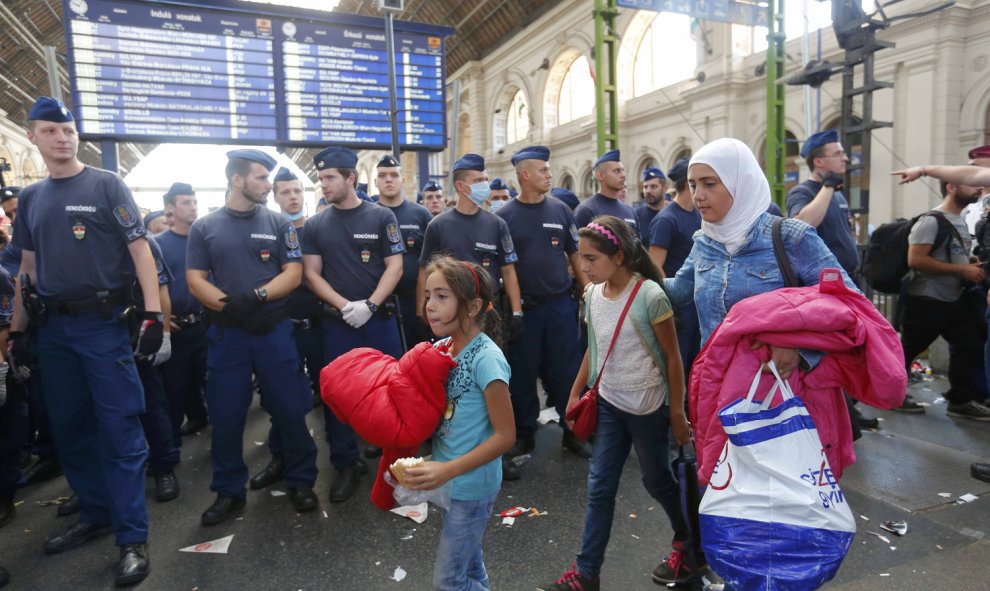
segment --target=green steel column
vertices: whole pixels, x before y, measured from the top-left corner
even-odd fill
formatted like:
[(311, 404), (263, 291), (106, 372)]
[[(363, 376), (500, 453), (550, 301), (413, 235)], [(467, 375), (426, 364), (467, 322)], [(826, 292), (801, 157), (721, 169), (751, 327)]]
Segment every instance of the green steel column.
[(784, 0), (769, 0), (769, 18), (767, 59), (766, 68), (767, 92), (767, 125), (765, 147), (765, 170), (771, 188), (772, 198), (783, 210), (785, 205), (786, 132), (785, 123), (785, 86), (776, 82), (785, 77), (784, 66), (785, 51), (784, 8)]
[(595, 56), (596, 121), (598, 154), (618, 147), (618, 124), (617, 67), (617, 48), (616, 21), (618, 14), (616, 0), (595, 0), (594, 14), (595, 26)]

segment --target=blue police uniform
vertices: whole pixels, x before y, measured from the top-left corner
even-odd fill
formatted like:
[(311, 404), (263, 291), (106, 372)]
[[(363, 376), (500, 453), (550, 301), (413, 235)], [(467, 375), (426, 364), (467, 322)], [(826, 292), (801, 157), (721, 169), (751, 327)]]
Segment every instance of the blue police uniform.
[(207, 355), (206, 325), (204, 321), (202, 304), (192, 296), (189, 290), (186, 274), (188, 235), (181, 235), (170, 229), (154, 237), (161, 248), (166, 266), (172, 271), (173, 279), (168, 285), (173, 321), (180, 329), (171, 333), (172, 356), (160, 367), (168, 401), (173, 435), (176, 447), (181, 447), (180, 431), (184, 415), (191, 423), (204, 424), (209, 422), (204, 398), (206, 389)]
[[(391, 209), (363, 201), (354, 209), (341, 209), (331, 206), (307, 220), (302, 246), (303, 254), (322, 256), (321, 275), (334, 290), (349, 301), (365, 301), (375, 290), (385, 270), (385, 258), (403, 253), (405, 248), (396, 218)], [(370, 347), (398, 358), (403, 354), (398, 326), (395, 319), (387, 316), (388, 307), (383, 303), (363, 327), (355, 329), (341, 319), (327, 319), (323, 326), (324, 364), (355, 348)], [(330, 444), (330, 462), (337, 470), (355, 465), (359, 453), (353, 429), (342, 422), (324, 405), (328, 443)]]
[[(223, 496), (244, 499), (248, 474), (242, 447), (246, 415), (253, 399), (252, 372), (258, 377), (263, 391), (271, 394), (262, 398), (262, 406), (268, 411), (281, 434), (287, 487), (312, 486), (317, 476), (315, 461), (317, 452), (305, 422), (305, 416), (312, 407), (311, 393), (293, 341), (293, 326), (286, 314), (287, 298), (262, 303), (258, 311), (277, 319), (272, 330), (264, 334), (253, 334), (242, 328), (222, 321), (222, 315), (207, 329), (208, 353), (207, 402), (212, 429), (213, 491)], [(281, 216), (259, 205), (249, 212), (235, 211), (225, 207), (197, 220), (191, 228), (188, 243), (187, 268), (211, 272), (214, 284), (227, 295), (249, 293), (280, 274), (284, 265), (302, 263), (297, 231)]]
[(518, 258), (509, 228), (503, 219), (482, 208), (474, 215), (464, 214), (454, 208), (434, 217), (427, 227), (419, 263), (420, 268), (427, 266), (434, 255), (440, 253), (449, 254), (459, 259), (477, 263), (490, 273), (496, 293), (500, 291), (501, 267), (518, 262)]
[[(12, 502), (21, 476), (20, 462), (22, 450), (28, 438), (28, 414), (27, 393), (25, 387), (14, 379), (12, 373), (8, 372), (5, 383), (6, 387), (6, 400), (0, 407), (0, 502)], [(5, 269), (0, 268), (0, 330), (10, 328), (15, 298), (14, 291), (14, 282)]]
[[(136, 362), (139, 376), (144, 390), (145, 406), (145, 413), (141, 415), (141, 421), (148, 444), (148, 462), (150, 473), (154, 475), (171, 473), (180, 460), (179, 448), (175, 440), (169, 406), (161, 371), (148, 359), (138, 359)], [(174, 279), (169, 267), (165, 263), (161, 248), (153, 236), (147, 236), (155, 264), (159, 286), (170, 284)], [(136, 306), (143, 309), (143, 303), (137, 298)], [(135, 290), (136, 296), (140, 290)]]
[(416, 292), (420, 257), (422, 252), (425, 233), (427, 227), (433, 218), (432, 214), (423, 206), (405, 200), (397, 207), (389, 209), (395, 214), (405, 245), (405, 252), (403, 256), (403, 274), (396, 289), (402, 319), (404, 335), (407, 349), (411, 349), (417, 342)]
[(627, 223), (638, 233), (638, 228), (636, 215), (632, 207), (614, 198), (605, 197), (598, 192), (578, 206), (574, 213), (576, 223), (579, 228), (587, 226), (595, 217), (603, 215), (611, 215), (623, 220)]
[(87, 166), (73, 177), (43, 180), (21, 191), (13, 241), (17, 246), (36, 254), (36, 290), (47, 305), (47, 323), (38, 327), (38, 350), (41, 372), (45, 377), (42, 386), (62, 469), (81, 503), (80, 521), (92, 524), (113, 524), (118, 545), (144, 543), (147, 538), (148, 519), (144, 495), (144, 463), (148, 455), (139, 416), (145, 412), (143, 391), (137, 372), (127, 327), (119, 319), (132, 266), (126, 245), (147, 235), (130, 192), (118, 175)]
[(564, 416), (570, 391), (581, 362), (576, 318), (578, 306), (571, 292), (573, 280), (569, 273), (568, 256), (577, 251), (578, 234), (574, 219), (568, 206), (558, 199), (547, 197), (535, 205), (514, 199), (506, 203), (496, 214), (506, 222), (519, 258), (515, 264), (522, 297), (524, 332), (522, 337), (509, 342), (508, 360), (512, 369), (510, 388), (516, 425), (517, 438), (531, 438), (536, 429), (539, 406), (536, 384), (538, 376), (544, 375), (544, 385), (560, 416)]
[(660, 212), (648, 206), (645, 201), (636, 204), (634, 208), (634, 216), (636, 220), (636, 228), (642, 244), (646, 245), (649, 240), (649, 229), (651, 224)]

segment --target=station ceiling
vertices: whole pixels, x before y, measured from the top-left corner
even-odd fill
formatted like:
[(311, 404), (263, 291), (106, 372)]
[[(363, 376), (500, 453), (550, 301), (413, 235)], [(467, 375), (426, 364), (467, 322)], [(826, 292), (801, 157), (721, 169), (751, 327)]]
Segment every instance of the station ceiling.
[[(65, 36), (62, 18), (62, 2), (58, 0), (1, 0), (0, 6), (0, 108), (12, 122), (21, 123), (25, 121), (28, 109), (38, 95), (51, 95), (45, 64), (44, 47), (52, 44), (61, 56), (65, 55)], [(406, 0), (404, 11), (397, 15), (398, 19), (452, 27), (456, 31), (447, 41), (447, 71), (451, 74), (469, 61), (484, 57), (551, 8), (555, 2), (544, 0)], [(122, 143), (119, 147), (120, 172), (125, 175), (158, 144)], [(371, 16), (381, 16), (373, 0), (341, 0), (336, 11)], [(99, 147), (86, 142), (80, 150), (80, 159), (89, 164), (100, 165)], [(289, 154), (306, 170), (311, 150), (290, 150)], [(60, 76), (64, 98), (68, 99), (69, 81), (64, 59), (60, 57)]]

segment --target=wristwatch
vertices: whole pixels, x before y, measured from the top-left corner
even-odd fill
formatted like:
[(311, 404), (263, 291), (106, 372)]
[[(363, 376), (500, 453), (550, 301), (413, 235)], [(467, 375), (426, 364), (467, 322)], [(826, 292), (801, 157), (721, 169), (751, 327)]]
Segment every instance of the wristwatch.
[(378, 312), (379, 306), (373, 302), (369, 299), (364, 302), (365, 303), (373, 315), (374, 314)]
[(268, 298), (268, 293), (266, 289), (262, 287), (254, 289), (254, 293), (260, 302), (266, 302)]

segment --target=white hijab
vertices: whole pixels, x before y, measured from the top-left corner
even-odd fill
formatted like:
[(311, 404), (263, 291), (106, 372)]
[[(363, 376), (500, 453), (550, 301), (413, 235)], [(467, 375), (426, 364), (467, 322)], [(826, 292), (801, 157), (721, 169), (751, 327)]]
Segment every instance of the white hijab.
[(769, 183), (752, 152), (746, 144), (734, 138), (722, 138), (706, 144), (692, 156), (689, 167), (695, 164), (706, 164), (712, 168), (733, 198), (732, 204), (728, 212), (722, 220), (712, 223), (702, 221), (701, 228), (705, 235), (723, 244), (731, 256), (741, 248), (750, 230), (756, 221), (770, 206), (771, 198)]

